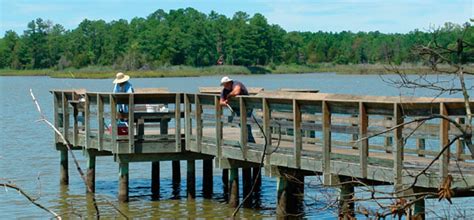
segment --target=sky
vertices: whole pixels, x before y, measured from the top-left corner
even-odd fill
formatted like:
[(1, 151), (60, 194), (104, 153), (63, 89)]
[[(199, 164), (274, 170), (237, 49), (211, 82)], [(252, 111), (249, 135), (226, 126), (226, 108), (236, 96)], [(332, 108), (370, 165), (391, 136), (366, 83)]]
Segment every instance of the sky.
[(8, 30), (12, 30), (22, 35), (29, 22), (37, 18), (51, 21), (55, 24), (61, 24), (67, 29), (75, 29), (83, 19), (96, 20), (101, 19), (109, 22), (113, 20), (124, 19), (130, 20), (135, 17), (145, 17), (159, 9), (168, 10), (191, 7), (208, 15), (213, 10), (230, 18), (236, 11), (243, 11), (252, 16), (256, 13), (264, 14), (270, 24), (277, 24), (288, 31), (334, 32), (349, 31), (355, 32), (362, 31), (379, 31), (383, 33), (405, 33), (418, 29), (426, 32), (430, 27), (438, 27), (447, 22), (462, 24), (474, 17), (474, 11), (473, 0), (335, 0), (2, 0), (1, 0), (0, 1), (0, 37)]

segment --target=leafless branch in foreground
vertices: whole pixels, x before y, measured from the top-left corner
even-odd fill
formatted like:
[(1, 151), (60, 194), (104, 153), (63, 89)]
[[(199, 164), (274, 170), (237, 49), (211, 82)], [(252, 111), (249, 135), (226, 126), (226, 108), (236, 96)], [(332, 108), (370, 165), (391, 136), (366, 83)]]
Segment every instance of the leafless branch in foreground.
[[(74, 161), (77, 170), (87, 189), (87, 191), (93, 195), (92, 198), (94, 207), (96, 211), (96, 215), (97, 219), (100, 219), (100, 213), (95, 195), (95, 194), (91, 188), (87, 183), (86, 178), (83, 171), (82, 170), (76, 157), (71, 148), (72, 145), (52, 123), (46, 119), (45, 115), (44, 115), (38, 102), (33, 93), (32, 89), (30, 89), (30, 94), (35, 105), (40, 115), (40, 119), (37, 121), (43, 122), (45, 123), (55, 131), (55, 133), (59, 135), (65, 144)], [(129, 219), (123, 212), (114, 205), (108, 201), (106, 199), (106, 202), (110, 205), (119, 213), (124, 217), (124, 218)]]
[(9, 183), (0, 183), (0, 185), (6, 188), (9, 188), (14, 189), (20, 193), (22, 195), (29, 201), (36, 206), (52, 214), (55, 218), (60, 220), (62, 219), (61, 216), (56, 213), (50, 209), (49, 209), (37, 202), (35, 201), (38, 199), (35, 199), (28, 195), (26, 192), (16, 185)]

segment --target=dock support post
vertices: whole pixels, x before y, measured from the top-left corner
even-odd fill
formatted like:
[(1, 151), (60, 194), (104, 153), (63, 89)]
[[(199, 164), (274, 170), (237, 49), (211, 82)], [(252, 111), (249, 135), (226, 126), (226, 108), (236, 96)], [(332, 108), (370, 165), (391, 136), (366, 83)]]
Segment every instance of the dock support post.
[(172, 183), (173, 197), (175, 198), (179, 198), (180, 196), (181, 175), (180, 168), (180, 160), (176, 160), (172, 161)]
[(211, 159), (205, 159), (207, 160), (203, 160), (203, 183), (202, 185), (203, 197), (208, 199), (212, 198), (213, 188), (213, 160)]
[(224, 200), (227, 201), (229, 200), (229, 170), (227, 169), (222, 169), (222, 177), (223, 193)]
[(259, 167), (255, 167), (253, 168), (252, 179), (252, 183), (255, 183), (254, 192), (253, 190), (254, 203), (254, 207), (259, 208), (261, 205), (261, 197), (260, 199), (261, 193), (261, 185), (262, 181), (261, 168)]
[(413, 213), (415, 218), (416, 215), (416, 219), (425, 219), (425, 199), (423, 198), (415, 198), (418, 199), (414, 204), (414, 208), (413, 209), (414, 213)]
[[(252, 182), (253, 184), (252, 177), (252, 168), (242, 168), (242, 174), (243, 192), (243, 198), (247, 197), (251, 192)], [(251, 207), (253, 198), (252, 199), (252, 195), (250, 195), (248, 199), (243, 203), (243, 207), (247, 208)]]
[(188, 200), (196, 198), (195, 197), (195, 160), (187, 160), (187, 181), (186, 179), (187, 185), (187, 196)]
[(129, 190), (129, 186), (128, 188), (129, 182), (129, 164), (127, 163), (119, 163), (119, 193), (118, 198), (119, 202), (128, 202), (129, 198), (128, 199)]
[(175, 186), (179, 186), (181, 181), (180, 162), (179, 160), (176, 160), (172, 161), (172, 185)]
[[(277, 208), (276, 212), (278, 217), (285, 217), (288, 215), (299, 215), (303, 211), (304, 185), (304, 176), (295, 172), (290, 172), (292, 173), (287, 173), (280, 176), (278, 180), (277, 193)], [(291, 176), (290, 178), (287, 176)]]
[(60, 150), (60, 185), (67, 185), (69, 184), (68, 169), (68, 150)]
[(277, 207), (276, 212), (278, 217), (282, 217), (286, 216), (286, 210), (288, 197), (287, 192), (288, 185), (288, 181), (285, 177), (281, 176), (278, 178), (277, 187)]
[(353, 219), (350, 217), (355, 217), (354, 210), (354, 202), (352, 202), (352, 200), (354, 196), (354, 185), (349, 183), (345, 184), (342, 184), (340, 188), (340, 192), (339, 211), (339, 219)]
[(158, 200), (160, 195), (160, 162), (158, 161), (154, 161), (156, 162), (152, 162), (152, 180), (151, 184), (152, 196), (152, 200)]
[(87, 156), (87, 174), (86, 178), (87, 182), (87, 187), (92, 191), (90, 192), (86, 189), (87, 192), (90, 193), (94, 193), (95, 191), (95, 174), (96, 160), (96, 156), (94, 153), (95, 150), (89, 149), (88, 148), (86, 152)]
[(239, 205), (239, 185), (238, 168), (231, 168), (229, 174), (230, 191), (229, 200), (229, 204), (230, 206), (235, 208), (236, 207)]

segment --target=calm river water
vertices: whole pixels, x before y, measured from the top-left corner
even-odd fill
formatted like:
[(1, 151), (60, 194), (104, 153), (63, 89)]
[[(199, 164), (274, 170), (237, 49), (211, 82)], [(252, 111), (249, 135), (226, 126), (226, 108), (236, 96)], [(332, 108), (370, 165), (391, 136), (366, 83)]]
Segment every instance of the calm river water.
[[(95, 211), (85, 194), (86, 190), (70, 159), (69, 171), (70, 185), (62, 189), (59, 184), (59, 153), (53, 148), (53, 133), (45, 124), (36, 122), (39, 116), (29, 94), (29, 88), (33, 90), (45, 114), (51, 120), (53, 103), (49, 90), (58, 89), (85, 88), (90, 91), (112, 91), (112, 79), (93, 80), (89, 79), (54, 79), (47, 77), (0, 77), (0, 128), (0, 183), (9, 181), (21, 187), (43, 205), (64, 216), (89, 218), (95, 216)], [(223, 200), (220, 170), (214, 169), (214, 200), (203, 199), (201, 195), (201, 161), (196, 163), (196, 186), (197, 198), (192, 203), (186, 200), (185, 174), (186, 166), (185, 162), (181, 162), (183, 179), (179, 198), (173, 198), (171, 179), (171, 162), (161, 162), (161, 201), (151, 201), (151, 163), (131, 163), (130, 168), (130, 202), (126, 205), (120, 205), (121, 209), (132, 218), (174, 218), (178, 217), (203, 218), (230, 216), (233, 211)], [(317, 89), (325, 93), (334, 93), (364, 95), (417, 96), (430, 96), (434, 94), (427, 91), (400, 90), (389, 86), (376, 75), (342, 75), (327, 73), (297, 74), (238, 76), (230, 76), (243, 82), (249, 87), (263, 87), (267, 90), (282, 88), (300, 88)], [(116, 198), (118, 185), (118, 166), (111, 157), (98, 157), (96, 171), (96, 189), (101, 216), (108, 218), (120, 217), (106, 201), (110, 201), (118, 206)], [(50, 214), (34, 206), (14, 190), (0, 187), (0, 219), (23, 218), (51, 218)], [(216, 76), (209, 77), (132, 79), (133, 87), (167, 87), (170, 91), (197, 92), (199, 86), (218, 86), (220, 77)], [(274, 178), (264, 177), (262, 191), (262, 210), (242, 209), (238, 216), (249, 218), (273, 218), (275, 214), (276, 192), (276, 182)], [(323, 209), (326, 189), (309, 188), (305, 189), (306, 218), (333, 219), (335, 210)], [(466, 200), (456, 200), (453, 206), (433, 200), (427, 202), (427, 209), (433, 211), (429, 216), (454, 216), (464, 212), (472, 213), (474, 209), (472, 199), (466, 207)], [(85, 160), (80, 151), (75, 151), (80, 163), (85, 168)], [(474, 85), (474, 76), (467, 79), (467, 85)], [(317, 179), (305, 178), (308, 184)], [(444, 97), (460, 97), (460, 93), (455, 95)], [(397, 76), (385, 76), (392, 79)]]

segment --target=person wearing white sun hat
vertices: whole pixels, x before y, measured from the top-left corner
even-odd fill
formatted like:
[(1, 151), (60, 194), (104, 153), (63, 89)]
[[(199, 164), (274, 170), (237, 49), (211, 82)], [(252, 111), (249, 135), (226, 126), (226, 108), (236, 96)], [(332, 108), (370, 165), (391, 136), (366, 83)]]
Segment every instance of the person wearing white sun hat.
[[(113, 93), (133, 93), (134, 91), (132, 84), (129, 82), (130, 76), (127, 75), (121, 72), (120, 72), (116, 74), (116, 77), (113, 82), (115, 84), (114, 86)], [(118, 104), (117, 106), (117, 110), (120, 114), (119, 118), (126, 118), (126, 114), (128, 113), (128, 105), (124, 104)]]
[[(233, 97), (237, 96), (238, 95), (249, 95), (248, 91), (244, 84), (239, 81), (235, 80), (232, 79), (227, 76), (225, 76), (221, 79), (220, 84), (223, 88), (220, 95), (220, 105), (229, 107), (231, 109), (229, 105), (229, 100)], [(247, 123), (248, 138), (248, 142), (251, 143), (255, 143), (255, 140), (252, 133), (252, 129), (250, 125), (248, 124)], [(252, 109), (246, 111), (247, 118), (253, 117), (252, 116)], [(238, 110), (234, 112), (239, 116), (241, 111), (239, 108)]]
[(220, 103), (223, 107), (224, 106), (228, 105), (229, 99), (238, 95), (249, 95), (247, 88), (240, 81), (234, 80), (228, 77), (229, 76), (224, 76), (221, 80), (221, 84), (219, 85), (223, 86), (220, 97)]

